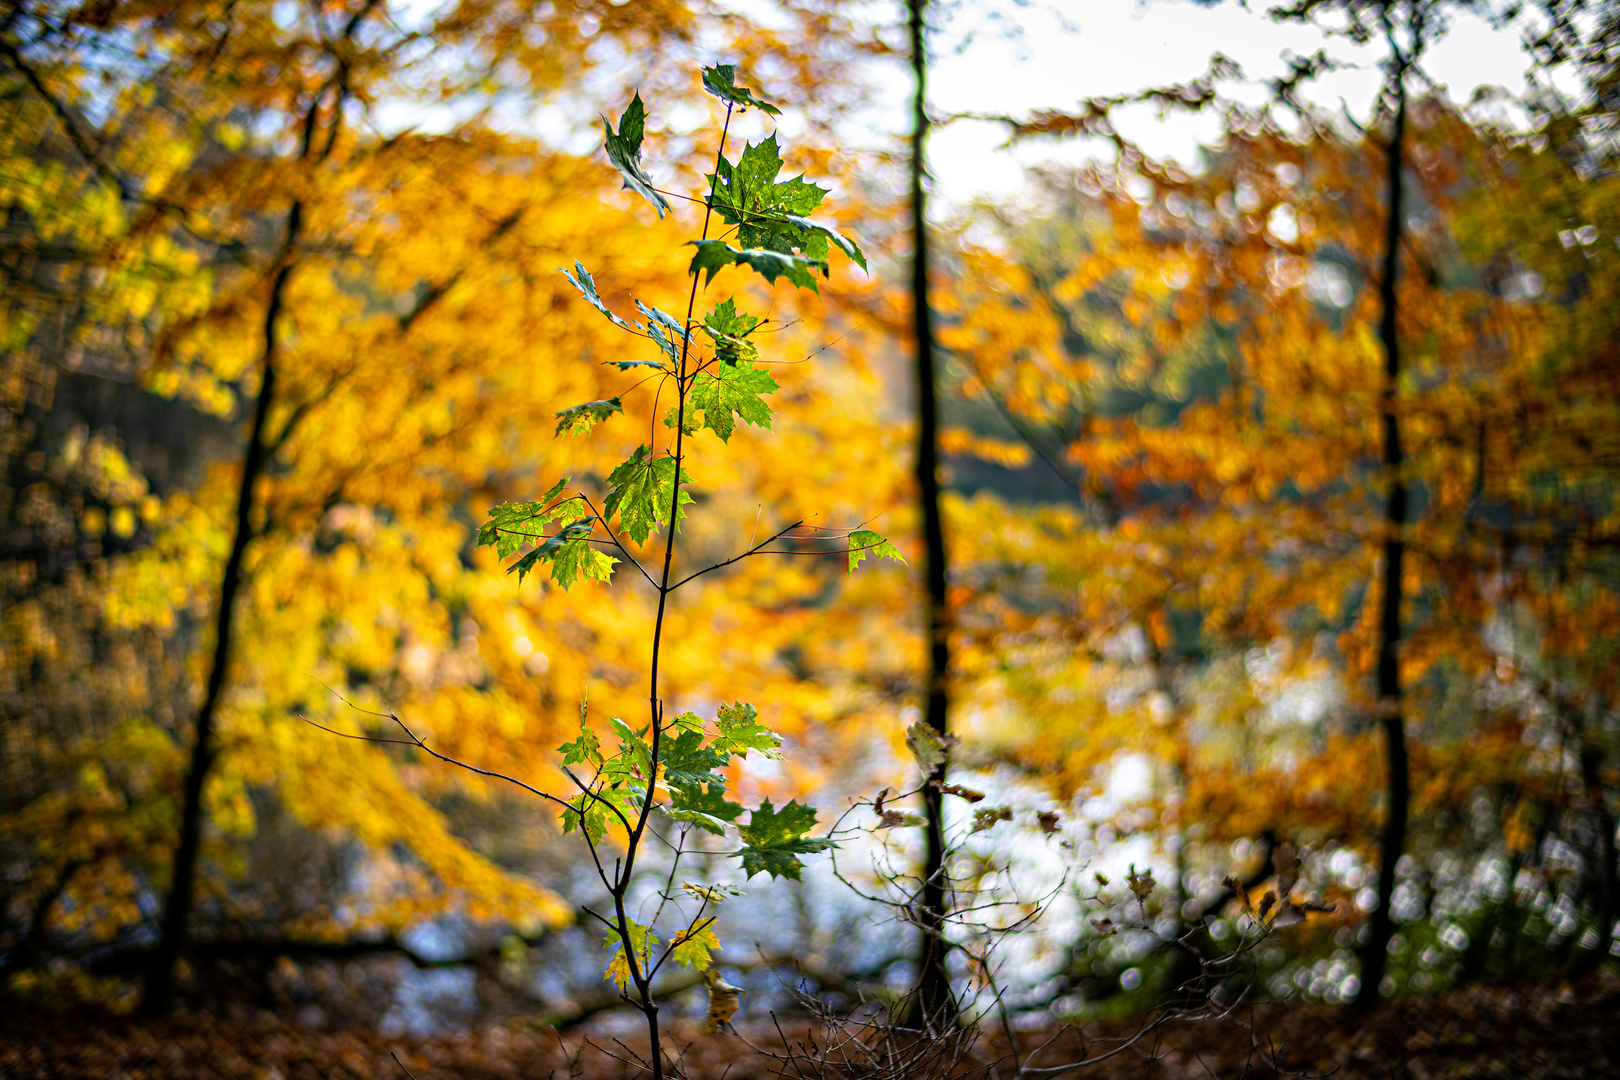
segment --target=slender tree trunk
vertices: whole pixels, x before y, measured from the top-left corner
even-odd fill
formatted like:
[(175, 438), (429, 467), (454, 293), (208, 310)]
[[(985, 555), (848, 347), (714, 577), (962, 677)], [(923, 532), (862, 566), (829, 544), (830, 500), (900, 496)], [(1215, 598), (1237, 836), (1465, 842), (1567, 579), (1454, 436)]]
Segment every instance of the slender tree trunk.
[(1574, 702), (1561, 705), (1568, 717), (1567, 723), (1576, 736), (1583, 789), (1596, 838), (1592, 876), (1597, 892), (1595, 918), (1600, 939), (1593, 949), (1579, 954), (1574, 966), (1577, 972), (1592, 970), (1608, 957), (1616, 919), (1620, 912), (1620, 864), (1617, 860), (1615, 839), (1616, 823), (1614, 815), (1610, 812), (1602, 778), (1603, 751), (1591, 740), (1588, 727)]
[(197, 714), (190, 764), (185, 778), (180, 829), (160, 937), (146, 974), (141, 1011), (148, 1015), (163, 1015), (172, 1007), (175, 966), (185, 946), (193, 900), (202, 829), (204, 789), (215, 757), (214, 722), (231, 658), (236, 602), (243, 579), (242, 564), (252, 534), (256, 484), (266, 465), (266, 420), (274, 400), (278, 343), (278, 323), (293, 265), (289, 257), (302, 229), (303, 203), (294, 202), (288, 213), (286, 241), (280, 262), (273, 275), (265, 313), (261, 379), (239, 489), (233, 544), (224, 567), (216, 620), (216, 636), (206, 693)]
[[(927, 0), (908, 0), (911, 59), (915, 85), (910, 178), (913, 244), (912, 294), (918, 399), (918, 438), (916, 470), (926, 552), (926, 625), (929, 647), (925, 722), (943, 737), (948, 733), (947, 700), (949, 658), (946, 557), (941, 516), (938, 453), (938, 412), (933, 320), (928, 293), (930, 252), (926, 215), (926, 141), (928, 136), (926, 26)], [(942, 785), (947, 767), (942, 763), (931, 778), (933, 782), (925, 791), (926, 848), (920, 921), (923, 931), (919, 969), (918, 1003), (925, 1021), (947, 1020), (955, 1015), (955, 1004), (946, 970), (943, 931), (947, 899)]]
[(1396, 406), (1400, 368), (1398, 328), (1398, 271), (1404, 224), (1402, 202), (1402, 159), (1406, 119), (1405, 62), (1397, 53), (1394, 63), (1395, 112), (1387, 157), (1386, 181), (1388, 214), (1380, 289), (1381, 311), (1380, 336), (1385, 354), (1383, 401), (1383, 469), (1388, 488), (1384, 523), (1383, 580), (1380, 598), (1377, 669), (1378, 708), (1387, 748), (1386, 814), (1381, 833), (1377, 907), (1372, 914), (1369, 939), (1364, 946), (1358, 1005), (1369, 1006), (1378, 1003), (1393, 927), (1391, 907), (1398, 861), (1404, 851), (1410, 798), (1410, 774), (1401, 700), (1402, 694), (1398, 658), (1404, 553), (1404, 530), (1408, 509), (1408, 493), (1401, 471), (1403, 459)]
[(1606, 796), (1601, 779), (1601, 751), (1590, 747), (1583, 755), (1583, 771), (1590, 807), (1598, 834), (1598, 877), (1599, 899), (1597, 915), (1599, 938), (1598, 944), (1591, 952), (1588, 966), (1594, 967), (1610, 955), (1616, 921), (1620, 914), (1620, 859), (1617, 855), (1615, 839), (1616, 821), (1608, 809)]

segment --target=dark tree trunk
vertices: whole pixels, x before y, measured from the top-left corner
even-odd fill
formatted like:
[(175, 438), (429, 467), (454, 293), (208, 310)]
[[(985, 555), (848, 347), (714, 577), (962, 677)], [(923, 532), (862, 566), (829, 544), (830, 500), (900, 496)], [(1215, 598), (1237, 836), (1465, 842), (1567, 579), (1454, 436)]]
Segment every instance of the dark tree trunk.
[[(947, 700), (949, 659), (946, 557), (941, 516), (938, 470), (938, 414), (933, 322), (928, 293), (930, 251), (926, 219), (925, 154), (928, 127), (926, 85), (926, 0), (908, 0), (911, 57), (915, 86), (910, 178), (913, 244), (912, 293), (918, 400), (918, 440), (916, 470), (926, 552), (926, 628), (929, 641), (925, 720), (941, 737), (948, 733)], [(943, 931), (947, 900), (942, 794), (937, 785), (945, 782), (946, 764), (940, 764), (925, 792), (926, 849), (920, 921), (923, 931), (919, 969), (918, 1002), (924, 1021), (953, 1017), (956, 1008), (946, 970)]]
[(1405, 60), (1398, 53), (1393, 60), (1395, 108), (1386, 162), (1387, 217), (1380, 295), (1381, 306), (1380, 337), (1385, 353), (1383, 400), (1383, 470), (1388, 489), (1384, 518), (1383, 579), (1380, 595), (1377, 669), (1378, 708), (1387, 748), (1386, 812), (1380, 838), (1378, 895), (1363, 953), (1358, 1005), (1369, 1006), (1378, 1002), (1393, 928), (1391, 908), (1397, 865), (1405, 846), (1410, 796), (1409, 764), (1404, 728), (1398, 650), (1401, 634), (1402, 577), (1405, 550), (1403, 533), (1408, 511), (1408, 493), (1401, 471), (1403, 461), (1397, 405), (1400, 358), (1398, 331), (1398, 271), (1404, 224), (1402, 216), (1402, 161), (1406, 119)]
[(1596, 967), (1608, 957), (1616, 919), (1620, 914), (1620, 874), (1615, 843), (1616, 821), (1610, 810), (1602, 776), (1603, 749), (1592, 741), (1586, 722), (1574, 703), (1565, 703), (1564, 708), (1569, 718), (1568, 725), (1576, 736), (1583, 789), (1596, 840), (1595, 849), (1591, 854), (1594, 865), (1591, 876), (1597, 894), (1595, 916), (1599, 939), (1595, 947), (1578, 955), (1575, 965), (1576, 971), (1586, 971)]
[(207, 687), (196, 718), (190, 763), (185, 777), (180, 831), (159, 940), (146, 974), (140, 1011), (148, 1015), (165, 1015), (173, 1005), (174, 969), (185, 945), (189, 927), (203, 822), (203, 793), (215, 756), (213, 741), (214, 722), (232, 654), (234, 615), (243, 578), (242, 563), (254, 530), (255, 488), (267, 462), (266, 421), (274, 400), (278, 343), (278, 324), (293, 263), (289, 259), (302, 227), (302, 202), (295, 202), (288, 213), (285, 248), (271, 281), (264, 322), (261, 379), (240, 482), (233, 543), (222, 574), (214, 648)]

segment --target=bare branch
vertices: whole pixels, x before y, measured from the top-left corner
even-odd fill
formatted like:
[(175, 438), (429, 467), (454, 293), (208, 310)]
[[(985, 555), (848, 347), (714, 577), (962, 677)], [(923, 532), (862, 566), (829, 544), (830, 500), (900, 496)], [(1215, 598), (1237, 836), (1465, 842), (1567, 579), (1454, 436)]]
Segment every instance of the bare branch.
[(569, 804), (563, 800), (506, 774), (472, 765), (434, 750), (419, 737), (393, 712), (384, 713), (363, 709), (332, 691), (337, 698), (356, 711), (366, 715), (392, 720), (407, 736), (406, 740), (387, 739), (369, 736), (348, 735), (325, 727), (300, 715), (300, 719), (324, 731), (343, 737), (364, 741), (414, 745), (438, 760), (484, 777), (505, 781), (541, 798), (567, 808)]

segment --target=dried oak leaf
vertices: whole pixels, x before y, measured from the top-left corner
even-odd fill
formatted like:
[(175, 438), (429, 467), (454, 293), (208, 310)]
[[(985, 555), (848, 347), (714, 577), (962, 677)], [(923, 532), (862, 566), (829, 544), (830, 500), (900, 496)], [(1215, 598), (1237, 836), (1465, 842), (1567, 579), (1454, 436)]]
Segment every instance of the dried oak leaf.
[(706, 971), (704, 979), (709, 995), (709, 1007), (706, 1019), (706, 1028), (711, 1033), (717, 1033), (724, 1027), (729, 1026), (730, 1020), (738, 1012), (740, 994), (745, 992), (743, 988), (727, 983), (717, 968), (711, 967)]

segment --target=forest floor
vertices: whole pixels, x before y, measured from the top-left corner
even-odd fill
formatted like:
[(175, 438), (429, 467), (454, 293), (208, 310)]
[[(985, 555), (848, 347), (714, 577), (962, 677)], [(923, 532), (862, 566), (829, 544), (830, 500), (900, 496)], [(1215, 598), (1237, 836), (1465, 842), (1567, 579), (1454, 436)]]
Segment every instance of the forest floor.
[[(1331, 1075), (1342, 1080), (1431, 1080), (1478, 1077), (1514, 1080), (1620, 1077), (1620, 982), (1605, 980), (1572, 984), (1483, 987), (1386, 1003), (1369, 1015), (1344, 1007), (1262, 1007), (1243, 1017), (1244, 1022), (1161, 1029), (1158, 1037), (1099, 1065), (1066, 1075), (1115, 1080)], [(8, 1080), (160, 1080), (478, 1080), (575, 1076), (587, 1080), (636, 1077), (638, 1072), (600, 1050), (604, 1046), (621, 1053), (608, 1036), (562, 1035), (573, 1062), (563, 1055), (556, 1034), (508, 1025), (424, 1041), (394, 1040), (369, 1031), (307, 1031), (267, 1015), (246, 1022), (188, 1014), (157, 1022), (102, 1012), (45, 1012), (0, 1005), (0, 1076)], [(775, 1076), (779, 1072), (732, 1035), (707, 1035), (675, 1025), (692, 1080), (745, 1080)], [(770, 1026), (749, 1033), (756, 1045), (781, 1045)], [(1115, 1037), (1129, 1029), (1114, 1024), (1087, 1033)], [(1020, 1034), (1026, 1048), (1039, 1044), (1040, 1034)], [(987, 1040), (981, 1052), (1004, 1049)]]

